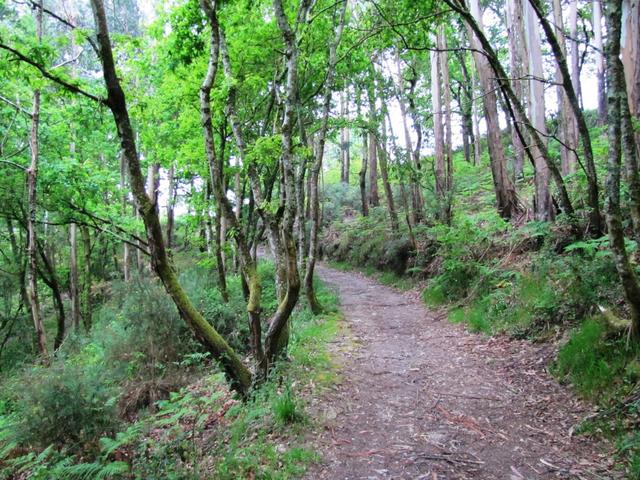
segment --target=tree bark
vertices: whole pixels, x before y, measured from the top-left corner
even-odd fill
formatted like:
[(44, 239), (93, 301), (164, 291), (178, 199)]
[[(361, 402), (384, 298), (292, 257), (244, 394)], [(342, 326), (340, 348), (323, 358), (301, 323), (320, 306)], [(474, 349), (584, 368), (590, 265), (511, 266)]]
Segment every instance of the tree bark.
[(605, 5), (605, 16), (608, 34), (607, 48), (608, 112), (608, 136), (609, 142), (608, 165), (608, 171), (606, 183), (606, 216), (609, 233), (610, 244), (614, 257), (617, 271), (620, 278), (631, 315), (631, 336), (636, 340), (640, 339), (640, 285), (633, 267), (630, 262), (625, 245), (621, 215), (620, 198), (620, 176), (622, 149), (622, 105), (628, 103), (623, 67), (620, 57), (620, 48), (622, 5), (621, 0), (608, 0)]
[[(395, 58), (399, 84), (397, 88), (397, 96), (400, 107), (407, 158), (411, 160), (413, 169), (410, 176), (411, 196), (411, 202), (412, 206), (411, 215), (411, 223), (416, 224), (420, 222), (424, 216), (423, 211), (423, 201), (421, 196), (420, 181), (420, 152), (422, 132), (420, 124), (416, 122), (415, 115), (413, 119), (413, 125), (416, 132), (417, 142), (416, 148), (413, 147), (408, 122), (408, 110), (403, 92), (404, 74), (401, 64), (399, 47), (395, 49)], [(409, 103), (411, 104), (415, 95), (415, 88), (417, 81), (415, 73), (409, 78)], [(410, 105), (409, 109), (414, 110)], [(466, 137), (463, 137), (466, 142)]]
[(472, 98), (471, 100), (472, 118), (473, 133), (474, 135), (473, 149), (474, 159), (473, 164), (476, 166), (480, 165), (482, 150), (479, 126), (478, 110), (477, 103), (473, 95), (477, 88), (478, 82), (476, 76), (477, 67), (471, 69)]
[(66, 328), (66, 319), (60, 284), (53, 263), (54, 259), (50, 257), (45, 246), (38, 242), (37, 249), (43, 265), (44, 271), (38, 267), (38, 274), (43, 281), (51, 290), (54, 307), (56, 311), (56, 317), (57, 329), (54, 341), (54, 350), (58, 350), (64, 340)]
[[(509, 50), (510, 72), (513, 79), (513, 86), (514, 92), (524, 104), (525, 94), (523, 86), (523, 80), (524, 74), (523, 67), (526, 56), (526, 43), (522, 33), (524, 31), (523, 24), (523, 15), (522, 0), (507, 0), (507, 31), (509, 42)], [(516, 129), (512, 127), (511, 132), (511, 139), (514, 151), (513, 174), (514, 179), (520, 179), (523, 174), (525, 151), (525, 146), (521, 140)]]
[[(531, 78), (529, 82), (529, 114), (534, 128), (539, 132), (542, 141), (546, 146), (547, 131), (545, 119), (544, 84), (538, 79), (545, 78), (542, 63), (542, 57), (539, 33), (535, 19), (535, 14), (531, 5), (526, 4), (524, 9), (525, 27), (527, 38), (528, 64), (528, 72)], [(540, 221), (548, 221), (553, 219), (554, 215), (553, 206), (549, 189), (549, 170), (538, 146), (534, 144), (531, 147), (534, 158), (535, 174), (535, 195), (534, 210), (535, 218)]]
[[(121, 210), (122, 215), (126, 215), (128, 203), (127, 201), (126, 180), (126, 159), (123, 153), (121, 151), (120, 158), (120, 192), (122, 205)], [(125, 282), (129, 282), (131, 278), (131, 253), (130, 246), (126, 241), (123, 244), (123, 261), (122, 259), (123, 277)]]
[(378, 150), (378, 156), (380, 164), (380, 171), (385, 192), (385, 197), (390, 220), (391, 229), (393, 233), (399, 233), (399, 223), (394, 201), (393, 193), (389, 179), (388, 170), (387, 150), (386, 145), (385, 121), (383, 117), (382, 122), (382, 138), (377, 142)]
[[(483, 54), (476, 51), (474, 57), (483, 94), (483, 100), (487, 130), (487, 140), (498, 213), (504, 218), (510, 219), (521, 211), (520, 203), (517, 196), (515, 188), (506, 168), (506, 160), (500, 136), (500, 130), (496, 95), (491, 67), (487, 58)], [(479, 4), (478, 0), (471, 0), (471, 15), (467, 19), (470, 40), (473, 48), (477, 50), (483, 49), (488, 54), (487, 47), (480, 41), (484, 37)], [(475, 19), (473, 25), (468, 22)]]
[[(234, 351), (227, 343), (196, 309), (180, 284), (176, 273), (167, 255), (159, 217), (151, 199), (146, 195), (143, 175), (141, 169), (124, 93), (117, 75), (109, 34), (103, 0), (91, 0), (97, 33), (98, 42), (105, 83), (108, 92), (107, 103), (114, 117), (129, 172), (130, 184), (137, 208), (145, 225), (153, 267), (176, 306), (182, 318), (190, 327), (198, 339), (222, 365), (233, 387), (242, 395), (246, 395), (251, 383), (251, 374)], [(210, 83), (208, 90), (206, 82), (202, 89), (203, 105), (203, 123), (210, 126), (211, 119), (209, 105)]]
[[(575, 118), (570, 108), (569, 101), (563, 85), (563, 78), (562, 69), (557, 61), (556, 63), (555, 80), (558, 85), (556, 86), (558, 109), (558, 118), (561, 141), (565, 144), (560, 146), (561, 160), (561, 169), (564, 176), (568, 175), (574, 172), (577, 161), (576, 152), (578, 142), (576, 136)], [(563, 57), (566, 58), (566, 45), (565, 36), (563, 28), (564, 24), (561, 4), (560, 0), (553, 0), (553, 9), (555, 28), (554, 32), (558, 45)]]
[(590, 223), (591, 231), (596, 235), (601, 234), (603, 230), (602, 219), (599, 202), (599, 188), (590, 134), (583, 112), (580, 106), (578, 94), (574, 89), (574, 84), (570, 80), (568, 65), (552, 28), (545, 16), (539, 0), (530, 0), (547, 38), (552, 48), (553, 53), (562, 75), (563, 86), (577, 126), (584, 153), (585, 166), (584, 170), (588, 183), (588, 201), (590, 209)]
[(176, 195), (175, 166), (173, 162), (168, 171), (168, 195), (166, 207), (167, 215), (166, 232), (167, 248), (172, 250), (173, 246), (175, 216), (174, 211)]
[[(495, 78), (508, 103), (510, 112), (515, 125), (522, 123), (533, 143), (540, 150), (558, 190), (560, 207), (570, 218), (574, 217), (574, 210), (561, 173), (548, 151), (538, 132), (528, 120), (522, 104), (512, 89), (505, 71), (498, 59), (497, 55), (484, 33), (481, 25), (475, 20), (474, 15), (467, 10), (464, 4), (464, 0), (443, 0), (446, 4), (461, 16), (467, 24), (469, 28), (479, 43), (491, 68), (495, 74)], [(473, 0), (476, 6), (476, 12), (479, 17), (479, 12), (477, 0)]]
[(443, 96), (444, 104), (444, 139), (445, 161), (445, 186), (447, 198), (446, 201), (446, 222), (450, 224), (452, 216), (453, 188), (453, 155), (452, 138), (451, 115), (451, 94), (450, 77), (447, 51), (448, 47), (445, 34), (444, 26), (440, 25), (437, 37), (437, 43), (439, 51), (438, 60), (442, 81)]
[(441, 86), (441, 71), (439, 59), (439, 53), (436, 51), (430, 51), (431, 69), (431, 94), (433, 114), (434, 146), (434, 166), (435, 188), (436, 197), (438, 205), (438, 218), (445, 223), (449, 224), (448, 194), (446, 178), (445, 152)]
[[(222, 220), (228, 221), (235, 234), (235, 240), (240, 256), (243, 279), (248, 291), (247, 311), (249, 319), (251, 349), (254, 361), (256, 380), (260, 381), (266, 374), (266, 366), (262, 342), (261, 315), (261, 284), (257, 269), (256, 259), (252, 257), (249, 248), (230, 201), (226, 195), (224, 176), (221, 164), (218, 160), (215, 148), (211, 111), (211, 92), (218, 69), (218, 58), (221, 51), (225, 75), (231, 78), (231, 67), (224, 40), (217, 18), (216, 5), (206, 0), (202, 0), (200, 4), (207, 18), (211, 28), (208, 70), (202, 85), (200, 94), (201, 114), (205, 140), (205, 149), (209, 165), (212, 192), (216, 200)], [(235, 116), (235, 99), (236, 89), (231, 81), (227, 101), (227, 112), (236, 141), (237, 150), (243, 162), (245, 147), (239, 124)], [(251, 178), (254, 199), (259, 206), (263, 203), (259, 184), (254, 173), (254, 165), (248, 164), (248, 171)]]
[(298, 300), (301, 285), (297, 265), (296, 245), (293, 236), (293, 226), (296, 214), (295, 189), (295, 174), (293, 166), (293, 134), (298, 98), (298, 59), (299, 55), (298, 36), (298, 27), (307, 22), (307, 17), (312, 4), (312, 0), (301, 0), (297, 11), (295, 29), (292, 29), (283, 7), (282, 0), (272, 0), (278, 26), (285, 44), (286, 74), (286, 82), (284, 92), (284, 109), (281, 127), (282, 150), (281, 161), (282, 166), (285, 201), (281, 232), (287, 267), (287, 289), (286, 294), (270, 321), (265, 337), (264, 351), (268, 364), (272, 364), (276, 359), (286, 352), (288, 340), (288, 326), (290, 315)]
[(359, 174), (359, 182), (361, 201), (361, 212), (363, 217), (368, 216), (368, 202), (366, 188), (366, 181), (367, 169), (369, 162), (369, 146), (368, 141), (369, 137), (367, 129), (362, 129), (362, 162)]
[[(621, 56), (624, 67), (624, 70), (630, 113), (636, 120), (640, 120), (640, 3), (636, 0), (623, 0), (622, 5), (622, 27), (621, 50)], [(640, 151), (640, 132), (636, 132), (636, 142)]]
[[(340, 136), (341, 140), (340, 144), (341, 160), (341, 182), (345, 184), (349, 184), (350, 162), (350, 134), (348, 126), (342, 126), (340, 130)], [(348, 119), (348, 109), (347, 100), (345, 92), (342, 92), (340, 96), (341, 117), (344, 122)]]
[[(331, 103), (332, 92), (334, 85), (335, 72), (337, 61), (337, 50), (342, 38), (348, 4), (348, 0), (344, 0), (340, 10), (339, 19), (334, 28), (333, 40), (329, 46), (327, 69), (324, 87), (320, 128), (316, 136), (315, 149), (315, 159), (309, 174), (310, 178), (309, 190), (311, 221), (309, 244), (309, 252), (307, 260), (307, 268), (304, 278), (305, 293), (311, 310), (315, 315), (322, 311), (322, 307), (315, 293), (314, 282), (314, 273), (319, 247), (320, 211), (319, 205), (318, 184), (319, 177), (322, 167)], [(363, 213), (364, 217), (367, 210), (364, 187), (366, 171), (366, 161), (364, 153), (367, 147), (363, 143), (363, 159), (360, 174), (360, 185)], [(363, 138), (367, 135), (365, 130)]]
[(77, 229), (77, 225), (73, 222), (69, 227), (70, 258), (69, 267), (69, 291), (71, 303), (71, 319), (73, 327), (77, 330), (80, 326), (81, 320), (80, 295), (78, 267), (78, 252)]
[(371, 207), (379, 207), (378, 181), (378, 171), (377, 148), (377, 141), (375, 135), (369, 131), (368, 147), (369, 145), (369, 205)]
[(91, 238), (89, 228), (83, 225), (80, 229), (83, 247), (83, 284), (81, 296), (81, 310), (83, 323), (86, 331), (90, 331), (92, 324), (92, 312), (93, 314), (91, 291), (92, 284), (91, 265)]
[[(27, 289), (30, 308), (35, 329), (38, 347), (42, 362), (47, 366), (50, 361), (43, 318), (38, 294), (37, 281), (37, 234), (36, 230), (37, 194), (37, 184), (39, 157), (39, 127), (41, 94), (40, 89), (36, 88), (33, 94), (33, 104), (31, 116), (30, 146), (31, 154), (31, 163), (26, 172), (27, 176), (27, 189), (28, 201), (27, 224), (28, 237), (27, 244)], [(43, 26), (43, 2), (40, 0), (35, 10), (36, 22), (36, 37), (39, 44), (42, 40)]]
[(598, 124), (603, 127), (606, 124), (607, 116), (606, 82), (605, 75), (605, 66), (604, 49), (602, 35), (602, 13), (601, 0), (593, 0), (593, 16), (592, 18), (594, 34), (594, 44), (596, 60), (596, 73), (598, 81)]
[(571, 51), (571, 78), (574, 90), (578, 99), (580, 104), (582, 104), (582, 97), (580, 77), (580, 58), (578, 38), (578, 27), (577, 23), (578, 15), (578, 0), (570, 0), (569, 15), (569, 28)]

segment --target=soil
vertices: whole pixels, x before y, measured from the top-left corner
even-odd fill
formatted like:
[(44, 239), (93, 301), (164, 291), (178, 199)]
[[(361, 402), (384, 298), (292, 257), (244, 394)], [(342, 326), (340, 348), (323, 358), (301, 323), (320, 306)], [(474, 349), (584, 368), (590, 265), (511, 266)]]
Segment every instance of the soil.
[(442, 313), (428, 310), (415, 292), (396, 291), (358, 273), (337, 271), (320, 265), (319, 277), (337, 290), (345, 318), (347, 334), (342, 336), (332, 345), (341, 381), (313, 402), (310, 408), (320, 424), (309, 444), (323, 459), (306, 473), (306, 479), (497, 479), (501, 480), (575, 478), (582, 479), (623, 478), (624, 474), (615, 468), (610, 442), (573, 433), (581, 420), (595, 411), (593, 406), (581, 401), (566, 387), (560, 385), (545, 371), (554, 347), (501, 338), (491, 338), (466, 332), (462, 326), (450, 324)]

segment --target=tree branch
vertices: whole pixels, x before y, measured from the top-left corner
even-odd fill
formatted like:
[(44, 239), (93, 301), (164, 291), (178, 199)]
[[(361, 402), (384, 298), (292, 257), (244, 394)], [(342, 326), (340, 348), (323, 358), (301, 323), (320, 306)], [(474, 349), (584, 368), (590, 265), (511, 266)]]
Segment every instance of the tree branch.
[(36, 68), (46, 78), (61, 86), (67, 90), (73, 93), (79, 94), (100, 104), (108, 105), (107, 100), (85, 91), (79, 87), (70, 83), (63, 79), (51, 73), (44, 67), (14, 48), (1, 42), (0, 44), (0, 48), (9, 52), (19, 60)]

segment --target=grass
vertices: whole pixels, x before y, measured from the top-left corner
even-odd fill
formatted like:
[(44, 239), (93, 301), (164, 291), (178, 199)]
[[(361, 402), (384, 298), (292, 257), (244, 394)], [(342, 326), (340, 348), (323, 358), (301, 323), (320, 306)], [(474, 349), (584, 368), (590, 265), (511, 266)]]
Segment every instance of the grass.
[(232, 423), (224, 455), (219, 460), (216, 479), (287, 479), (299, 477), (310, 463), (319, 460), (317, 454), (303, 447), (292, 447), (304, 443), (303, 437), (309, 424), (305, 411), (305, 391), (311, 391), (315, 397), (325, 388), (333, 384), (337, 379), (335, 367), (326, 346), (339, 332), (342, 317), (338, 310), (336, 295), (320, 283), (316, 294), (326, 312), (316, 318), (307, 308), (298, 310), (292, 318), (291, 336), (289, 346), (290, 361), (279, 365), (269, 381), (255, 395), (252, 401), (238, 405), (227, 413)]

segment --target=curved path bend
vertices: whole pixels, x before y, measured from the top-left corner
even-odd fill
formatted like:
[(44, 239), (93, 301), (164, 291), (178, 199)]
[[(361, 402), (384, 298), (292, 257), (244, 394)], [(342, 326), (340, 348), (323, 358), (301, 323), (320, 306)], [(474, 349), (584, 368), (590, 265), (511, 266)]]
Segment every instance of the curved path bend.
[(548, 348), (502, 338), (492, 339), (468, 333), (460, 326), (452, 325), (425, 307), (415, 293), (396, 291), (358, 273), (337, 271), (320, 265), (319, 277), (338, 291), (348, 333), (332, 345), (341, 381), (311, 404), (311, 409), (321, 424), (310, 443), (323, 459), (304, 476), (309, 480), (406, 479), (498, 479), (502, 480), (574, 478), (579, 479), (623, 478), (612, 471), (611, 444), (572, 434), (579, 421), (591, 412), (592, 407), (578, 400), (568, 389), (557, 384), (544, 370), (552, 352)]

